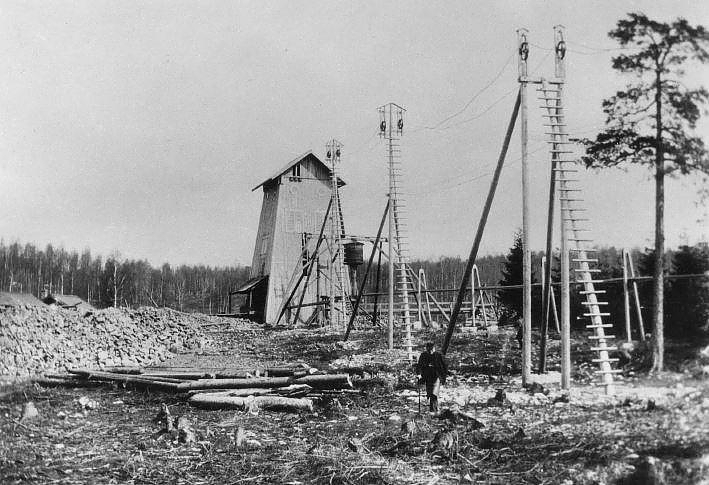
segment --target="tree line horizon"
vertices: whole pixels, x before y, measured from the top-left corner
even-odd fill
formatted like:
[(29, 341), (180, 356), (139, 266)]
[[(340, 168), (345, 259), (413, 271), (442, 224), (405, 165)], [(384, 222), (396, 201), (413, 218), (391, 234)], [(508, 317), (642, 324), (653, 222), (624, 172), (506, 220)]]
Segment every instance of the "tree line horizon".
[[(181, 311), (212, 314), (225, 312), (228, 304), (228, 293), (246, 282), (250, 275), (250, 266), (171, 265), (165, 262), (157, 268), (145, 260), (121, 258), (116, 252), (110, 256), (94, 255), (88, 247), (81, 252), (47, 244), (43, 250), (31, 243), (7, 242), (0, 238), (0, 291), (30, 293), (40, 298), (46, 293), (77, 295), (99, 309), (114, 306), (130, 307), (149, 306), (166, 307)], [(521, 285), (521, 250), (519, 234), (516, 234), (512, 245), (506, 254), (487, 255), (479, 258), (476, 265), (483, 285)], [(410, 266), (416, 271), (423, 267), (427, 280), (430, 289), (456, 288), (460, 286), (465, 268), (465, 260), (458, 256), (442, 256), (435, 258), (415, 259)], [(709, 249), (704, 242), (693, 246), (685, 245), (666, 252), (667, 274), (698, 274), (709, 270)], [(616, 278), (622, 275), (621, 248), (606, 246), (598, 249), (599, 268), (602, 272), (599, 277)], [(649, 248), (642, 249), (636, 247), (630, 250), (639, 277), (652, 275), (653, 250)], [(511, 290), (498, 293), (498, 297), (509, 317), (521, 308), (522, 292)], [(376, 279), (376, 268), (372, 268), (364, 292), (387, 291), (386, 264), (382, 264), (378, 285)], [(610, 293), (612, 306), (620, 311), (615, 319), (622, 320), (622, 285), (615, 285)], [(533, 265), (533, 281), (540, 281), (542, 250), (532, 253)], [(641, 286), (641, 299), (648, 318), (651, 304), (648, 284)], [(668, 312), (675, 315), (678, 310), (670, 300)], [(555, 260), (552, 264), (558, 281), (558, 265)], [(364, 271), (362, 266), (358, 272), (358, 279), (361, 283)], [(541, 306), (536, 297), (533, 302), (534, 307)], [(689, 291), (687, 298), (692, 298), (696, 291)], [(691, 282), (683, 282), (679, 285), (697, 285)], [(678, 256), (682, 259), (678, 267), (676, 263)], [(688, 303), (680, 298), (682, 306)], [(694, 307), (703, 302), (694, 302)]]

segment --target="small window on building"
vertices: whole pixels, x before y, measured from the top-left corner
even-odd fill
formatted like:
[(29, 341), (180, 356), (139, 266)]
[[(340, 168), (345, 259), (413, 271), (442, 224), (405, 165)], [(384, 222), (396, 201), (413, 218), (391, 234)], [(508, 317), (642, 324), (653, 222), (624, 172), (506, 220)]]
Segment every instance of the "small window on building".
[(300, 233), (304, 232), (304, 215), (302, 210), (293, 209), (291, 210), (287, 210), (285, 216), (285, 232), (290, 233)]
[(292, 167), (292, 176), (293, 178), (297, 178), (301, 177), (301, 167), (300, 162)]

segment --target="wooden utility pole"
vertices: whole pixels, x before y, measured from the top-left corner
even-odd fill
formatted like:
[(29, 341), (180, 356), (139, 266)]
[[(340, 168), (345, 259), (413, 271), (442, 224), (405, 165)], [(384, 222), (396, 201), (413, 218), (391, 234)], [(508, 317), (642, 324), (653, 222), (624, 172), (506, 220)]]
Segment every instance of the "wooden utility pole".
[[(574, 230), (571, 213), (572, 206), (568, 198), (568, 182), (566, 178), (566, 172), (562, 172), (563, 176), (560, 185), (560, 193), (565, 196), (560, 198), (561, 246), (560, 262), (561, 278), (561, 387), (565, 390), (570, 389), (571, 381), (571, 357), (570, 334), (570, 258), (569, 231)], [(555, 76), (559, 82), (558, 86), (559, 94), (557, 98), (561, 99), (561, 94), (565, 77), (565, 48), (561, 50), (565, 44), (563, 38), (563, 26), (557, 24), (554, 28), (555, 50)], [(591, 294), (589, 299), (595, 301), (595, 294)], [(557, 112), (561, 109), (557, 100)], [(559, 120), (559, 116), (553, 119)]]
[[(388, 317), (388, 347), (391, 351), (394, 347), (394, 292), (397, 285), (401, 300), (401, 309), (406, 335), (406, 343), (409, 360), (413, 358), (411, 347), (410, 316), (408, 291), (412, 289), (406, 269), (408, 259), (406, 243), (406, 233), (407, 219), (405, 206), (401, 197), (401, 178), (402, 174), (400, 141), (403, 133), (405, 108), (393, 103), (388, 103), (378, 108), (380, 119), (379, 134), (387, 140), (388, 146), (389, 188), (388, 196), (389, 202), (388, 218), (389, 246), (389, 265), (388, 269), (389, 281), (388, 295), (389, 299)], [(395, 271), (399, 272), (398, 286), (395, 278)]]
[(628, 272), (626, 258), (626, 250), (627, 249), (623, 248), (622, 253), (622, 272), (623, 284), (624, 306), (624, 315), (626, 331), (626, 338), (628, 343), (632, 342), (631, 325), (630, 308), (629, 293), (628, 276)]
[[(388, 140), (389, 176), (388, 207), (388, 251), (389, 255), (388, 268), (388, 349), (393, 351), (394, 345), (393, 335), (394, 333), (394, 287), (395, 283), (394, 274), (395, 270), (394, 265), (394, 223), (394, 203), (393, 199), (394, 189), (393, 143), (390, 134)], [(387, 130), (391, 130), (392, 121), (391, 110), (388, 110), (388, 123)]]
[[(630, 250), (626, 249), (623, 249), (622, 254), (623, 261), (624, 283), (627, 293), (629, 290), (627, 282), (628, 278), (626, 274), (629, 269), (629, 275), (632, 283), (634, 294), (634, 300), (639, 329), (639, 338), (641, 341), (645, 341), (645, 332), (643, 319), (639, 297), (638, 286), (631, 254)], [(625, 302), (628, 309), (626, 313), (626, 321), (630, 322), (629, 302)], [(629, 299), (629, 294), (625, 297)], [(629, 336), (628, 341), (631, 341)]]
[(529, 45), (527, 41), (527, 29), (519, 29), (517, 33), (518, 39), (518, 51), (519, 55), (518, 70), (520, 86), (520, 114), (521, 153), (522, 175), (522, 240), (523, 262), (523, 331), (522, 354), (522, 385), (526, 386), (531, 378), (531, 251), (529, 241), (530, 224), (529, 201), (529, 196), (531, 180), (528, 164), (528, 146), (527, 83), (527, 61), (529, 50)]

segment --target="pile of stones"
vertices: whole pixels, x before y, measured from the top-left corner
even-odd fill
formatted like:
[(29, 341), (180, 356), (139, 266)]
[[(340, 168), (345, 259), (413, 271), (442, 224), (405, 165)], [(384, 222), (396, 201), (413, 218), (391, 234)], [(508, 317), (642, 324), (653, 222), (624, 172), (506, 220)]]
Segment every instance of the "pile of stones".
[(144, 307), (135, 310), (112, 308), (90, 312), (82, 315), (75, 311), (58, 308), (25, 306), (21, 307), (0, 309), (0, 376), (15, 378), (65, 370), (74, 367), (129, 366), (144, 366), (158, 363), (165, 360), (173, 353), (201, 348), (209, 342), (202, 329), (203, 323), (211, 323), (212, 318), (202, 315), (186, 314), (168, 309)]

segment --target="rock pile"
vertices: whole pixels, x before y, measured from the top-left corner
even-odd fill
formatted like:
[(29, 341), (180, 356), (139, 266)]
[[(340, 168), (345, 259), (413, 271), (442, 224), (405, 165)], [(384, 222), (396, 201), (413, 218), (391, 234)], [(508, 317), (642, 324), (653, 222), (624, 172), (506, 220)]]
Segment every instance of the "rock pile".
[(26, 306), (0, 310), (0, 376), (20, 377), (48, 372), (64, 371), (71, 367), (124, 366), (149, 365), (164, 361), (172, 352), (200, 348), (206, 344), (207, 340), (201, 328), (203, 323), (212, 321), (212, 317), (185, 314), (171, 310), (143, 307), (136, 310), (111, 308), (90, 313), (83, 316), (73, 311), (56, 308)]

